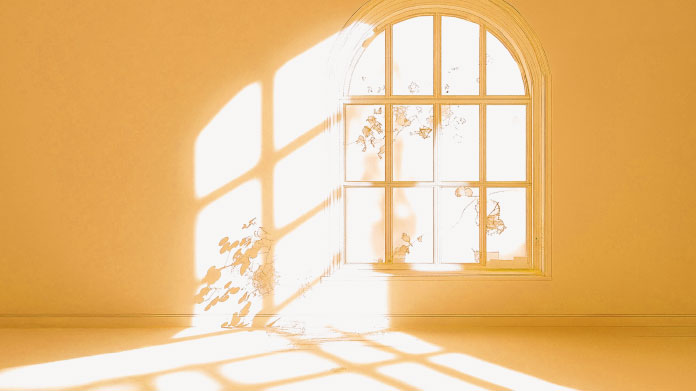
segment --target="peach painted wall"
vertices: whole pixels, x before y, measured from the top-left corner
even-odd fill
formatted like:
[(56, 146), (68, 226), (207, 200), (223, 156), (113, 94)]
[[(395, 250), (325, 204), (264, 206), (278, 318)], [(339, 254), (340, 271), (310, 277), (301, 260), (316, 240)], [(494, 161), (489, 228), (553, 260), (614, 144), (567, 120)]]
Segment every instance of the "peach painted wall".
[[(261, 83), (263, 136), (267, 138), (273, 124), (273, 78), (279, 67), (338, 31), (363, 0), (227, 1), (200, 2), (186, 1), (49, 2), (5, 0), (0, 8), (0, 116), (2, 133), (0, 159), (0, 314), (190, 314), (197, 282), (194, 273), (194, 233), (197, 214), (219, 194), (199, 198), (194, 191), (194, 146), (200, 132), (230, 99), (251, 83)], [(692, 110), (696, 97), (696, 52), (689, 49), (696, 36), (696, 4), (686, 1), (647, 3), (628, 1), (553, 2), (538, 0), (513, 0), (513, 4), (536, 32), (546, 51), (552, 71), (553, 277), (550, 281), (393, 282), (389, 287), (389, 310), (397, 313), (593, 314), (696, 314), (695, 180), (696, 120)]]

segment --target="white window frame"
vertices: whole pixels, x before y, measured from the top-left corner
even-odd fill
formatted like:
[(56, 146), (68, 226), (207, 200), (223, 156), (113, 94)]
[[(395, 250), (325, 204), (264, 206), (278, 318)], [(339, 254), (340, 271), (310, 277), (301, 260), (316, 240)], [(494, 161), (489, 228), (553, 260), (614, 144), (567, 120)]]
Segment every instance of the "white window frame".
[[(549, 124), (550, 117), (549, 96), (550, 72), (541, 46), (529, 27), (515, 10), (504, 1), (435, 1), (373, 0), (364, 5), (348, 22), (338, 37), (337, 44), (332, 56), (335, 105), (334, 113), (327, 125), (329, 135), (333, 141), (331, 152), (336, 190), (330, 200), (332, 241), (335, 255), (334, 267), (359, 271), (379, 271), (377, 275), (416, 278), (430, 276), (451, 278), (458, 277), (483, 276), (525, 278), (549, 278), (551, 274), (550, 254), (550, 168), (547, 164), (551, 151)], [(433, 104), (435, 153), (437, 153), (437, 127), (440, 115), (439, 105), (456, 104), (479, 105), (479, 182), (460, 182), (479, 189), (480, 210), (485, 211), (485, 189), (489, 187), (525, 187), (527, 191), (527, 264), (513, 265), (508, 261), (487, 262), (485, 248), (486, 213), (479, 213), (480, 264), (440, 264), (436, 255), (433, 264), (386, 263), (364, 264), (345, 264), (344, 207), (345, 186), (359, 186), (385, 188), (385, 248), (388, 258), (392, 247), (390, 218), (391, 187), (414, 185), (407, 182), (391, 183), (391, 104)], [(385, 53), (391, 53), (391, 26), (403, 20), (426, 15), (434, 16), (433, 96), (391, 96), (391, 56), (387, 54), (385, 62), (385, 95), (348, 96), (348, 89), (352, 71), (363, 50), (362, 44), (365, 39), (385, 30)], [(362, 104), (385, 105), (386, 157), (386, 176), (384, 182), (378, 184), (346, 182), (344, 166), (344, 109), (346, 104)], [(527, 105), (527, 173), (525, 182), (501, 182), (485, 181), (485, 137), (486, 105), (503, 104)], [(467, 96), (441, 95), (440, 29), (442, 16), (453, 16), (479, 24), (479, 95)], [(485, 94), (486, 79), (486, 30), (503, 43), (519, 64), (525, 88), (525, 95), (506, 96)], [(440, 187), (438, 178), (434, 177), (431, 186)], [(459, 183), (447, 182), (447, 186)]]

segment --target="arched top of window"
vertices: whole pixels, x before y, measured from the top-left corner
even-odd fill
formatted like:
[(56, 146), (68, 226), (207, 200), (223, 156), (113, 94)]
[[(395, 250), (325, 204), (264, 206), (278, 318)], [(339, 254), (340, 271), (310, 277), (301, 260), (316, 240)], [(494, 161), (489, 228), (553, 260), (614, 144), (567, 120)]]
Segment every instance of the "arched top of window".
[(424, 96), (491, 95), (523, 95), (532, 96), (541, 94), (547, 87), (550, 74), (545, 56), (536, 36), (514, 8), (502, 0), (449, 0), (428, 0), (415, 2), (402, 0), (371, 0), (353, 15), (339, 35), (337, 47), (332, 57), (335, 62), (333, 69), (341, 96), (379, 95), (390, 94), (395, 96), (412, 95)]
[[(527, 90), (524, 76), (518, 61), (505, 44), (482, 25), (457, 16), (428, 14), (414, 16), (385, 26), (385, 30), (377, 32), (363, 42), (364, 49), (360, 52), (346, 82), (347, 95), (385, 95), (389, 76), (392, 95), (480, 95), (525, 95)], [(440, 78), (439, 92), (434, 79)], [(485, 73), (485, 86), (479, 86)], [(433, 71), (439, 61), (439, 72)]]

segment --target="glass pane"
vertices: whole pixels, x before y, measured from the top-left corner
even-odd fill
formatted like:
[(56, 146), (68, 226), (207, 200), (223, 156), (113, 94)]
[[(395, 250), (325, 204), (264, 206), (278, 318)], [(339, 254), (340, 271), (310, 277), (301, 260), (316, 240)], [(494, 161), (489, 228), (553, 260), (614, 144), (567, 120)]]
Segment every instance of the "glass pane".
[(385, 188), (346, 188), (345, 198), (346, 206), (346, 225), (345, 229), (346, 241), (346, 262), (351, 263), (384, 263), (385, 245)]
[(487, 217), (486, 221), (487, 243), (487, 259), (492, 260), (518, 260), (523, 261), (527, 259), (526, 236), (526, 188), (487, 188)]
[(439, 217), (438, 222), (439, 226), (438, 231), (440, 238), (439, 254), (441, 263), (477, 263), (479, 259), (478, 255), (479, 249), (479, 218), (478, 214), (479, 206), (479, 188), (461, 186), (459, 187), (444, 187), (439, 190), (439, 200), (438, 209)]
[(419, 188), (393, 188), (393, 263), (433, 263), (433, 189), (429, 187), (421, 187)]
[(523, 181), (526, 177), (526, 105), (488, 105), (486, 116), (486, 179), (490, 181)]
[(438, 144), (440, 153), (439, 157), (440, 165), (439, 175), (441, 180), (450, 181), (477, 181), (479, 177), (479, 105), (442, 105), (441, 110), (441, 124)]
[(346, 122), (345, 163), (346, 181), (379, 181), (384, 180), (385, 164), (385, 153), (384, 106), (376, 105), (346, 105)]
[(367, 47), (359, 59), (353, 71), (349, 89), (351, 95), (385, 95), (385, 33), (382, 32), (375, 37), (374, 36), (364, 42), (363, 45), (367, 45)]
[(493, 35), (489, 31), (486, 34), (486, 47), (487, 51), (486, 60), (486, 93), (489, 95), (524, 95), (525, 91), (520, 69), (517, 63), (511, 54), (503, 44)]
[(404, 105), (402, 106), (393, 106), (393, 180), (404, 181), (433, 180), (433, 105)]
[(442, 46), (441, 50), (442, 60), (442, 94), (449, 95), (479, 95), (479, 25), (459, 18), (442, 16)]
[(393, 95), (433, 95), (433, 16), (422, 16), (409, 19), (394, 25), (392, 35), (393, 57)]
[(385, 149), (384, 128), (384, 106), (370, 105), (346, 105), (346, 181), (384, 181), (384, 153)]

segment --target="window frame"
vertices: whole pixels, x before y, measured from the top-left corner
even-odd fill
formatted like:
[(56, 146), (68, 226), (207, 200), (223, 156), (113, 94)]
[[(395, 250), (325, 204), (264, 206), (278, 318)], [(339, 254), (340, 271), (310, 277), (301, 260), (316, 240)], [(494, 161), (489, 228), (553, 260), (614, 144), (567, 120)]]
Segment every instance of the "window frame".
[[(547, 185), (550, 179), (550, 167), (545, 167), (550, 154), (549, 122), (550, 116), (548, 104), (550, 74), (543, 51), (535, 36), (514, 9), (502, 1), (421, 1), (416, 3), (404, 0), (376, 0), (367, 3), (353, 16), (339, 36), (334, 56), (339, 62), (334, 68), (337, 90), (336, 98), (337, 106), (329, 124), (330, 133), (338, 143), (334, 143), (333, 156), (340, 156), (335, 172), (339, 174), (335, 194), (330, 203), (334, 210), (331, 220), (331, 229), (336, 232), (334, 244), (338, 246), (334, 263), (337, 268), (384, 272), (388, 275), (419, 278), (425, 276), (450, 277), (464, 276), (550, 277), (550, 199)], [(437, 225), (437, 208), (433, 209), (434, 228), (433, 235), (434, 246), (433, 263), (347, 263), (345, 255), (345, 186), (361, 185), (385, 189), (385, 258), (389, 257), (393, 246), (391, 220), (391, 188), (401, 186), (413, 186), (416, 182), (393, 181), (392, 176), (391, 158), (392, 106), (410, 104), (433, 105), (434, 177), (426, 186), (434, 189), (433, 202), (437, 205), (438, 188), (460, 184), (479, 188), (480, 210), (486, 210), (486, 189), (492, 187), (525, 187), (527, 196), (526, 225), (528, 265), (524, 266), (502, 267), (514, 261), (487, 262), (482, 250), (486, 248), (485, 221), (487, 213), (479, 213), (479, 237), (482, 262), (478, 264), (439, 263)], [(433, 16), (433, 95), (392, 95), (392, 69), (391, 48), (392, 26), (404, 20), (425, 15)], [(442, 105), (479, 105), (479, 179), (474, 182), (441, 182), (437, 176), (438, 130)], [(372, 184), (350, 181), (345, 177), (345, 130), (343, 114), (347, 104), (383, 105), (385, 109), (385, 179)], [(497, 182), (485, 180), (486, 105), (526, 105), (526, 180)], [(441, 22), (443, 16), (457, 17), (479, 25), (479, 95), (443, 95), (441, 81)], [(352, 72), (362, 52), (362, 42), (372, 35), (385, 31), (385, 95), (348, 95)], [(525, 95), (486, 95), (486, 32), (490, 32), (507, 48), (519, 66), (525, 91)]]

